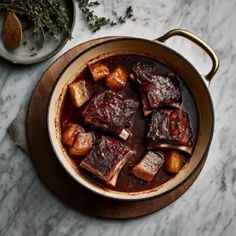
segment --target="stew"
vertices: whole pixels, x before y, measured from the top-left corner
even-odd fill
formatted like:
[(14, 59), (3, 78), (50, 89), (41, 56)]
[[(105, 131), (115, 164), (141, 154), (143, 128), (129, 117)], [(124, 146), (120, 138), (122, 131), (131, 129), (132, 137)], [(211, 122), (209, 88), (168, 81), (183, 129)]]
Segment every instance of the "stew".
[(153, 59), (138, 55), (119, 55), (110, 57), (88, 65), (84, 71), (68, 86), (67, 92), (64, 98), (60, 116), (62, 142), (68, 154), (82, 174), (102, 187), (124, 192), (132, 192), (141, 191), (153, 188), (164, 183), (177, 174), (189, 160), (193, 151), (198, 132), (198, 115), (195, 103), (190, 92), (184, 82), (167, 66)]

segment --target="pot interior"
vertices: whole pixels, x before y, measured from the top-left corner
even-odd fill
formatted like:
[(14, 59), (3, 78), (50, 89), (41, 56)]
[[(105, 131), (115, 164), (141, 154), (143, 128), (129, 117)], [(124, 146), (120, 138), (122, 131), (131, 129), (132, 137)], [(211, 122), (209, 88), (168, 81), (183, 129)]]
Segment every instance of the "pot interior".
[[(104, 196), (119, 199), (132, 200), (145, 199), (163, 194), (173, 189), (185, 181), (194, 171), (201, 161), (208, 149), (210, 144), (213, 131), (213, 112), (212, 103), (207, 89), (201, 77), (194, 67), (184, 58), (176, 52), (162, 44), (142, 39), (126, 38), (120, 38), (107, 41), (94, 46), (80, 54), (76, 58), (64, 71), (58, 79), (51, 97), (48, 112), (48, 126), (50, 139), (54, 150), (60, 162), (72, 177), (79, 183), (93, 191)], [(178, 74), (190, 91), (195, 102), (198, 113), (198, 135), (193, 153), (190, 160), (178, 174), (167, 182), (157, 187), (145, 191), (135, 192), (120, 192), (102, 187), (91, 181), (82, 174), (68, 155), (61, 143), (60, 130), (60, 111), (67, 87), (84, 69), (88, 63), (95, 62), (101, 59), (121, 54), (133, 54), (145, 56), (156, 60), (166, 65), (177, 74)]]

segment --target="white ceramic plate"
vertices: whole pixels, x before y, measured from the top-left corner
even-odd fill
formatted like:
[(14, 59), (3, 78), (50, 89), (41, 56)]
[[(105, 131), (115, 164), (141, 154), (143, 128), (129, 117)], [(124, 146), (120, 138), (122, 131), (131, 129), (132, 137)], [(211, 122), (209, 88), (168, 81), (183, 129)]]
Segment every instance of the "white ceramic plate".
[[(66, 43), (68, 39), (64, 33), (58, 36), (58, 40), (47, 34), (47, 40), (43, 42), (44, 41), (40, 39), (36, 40), (33, 39), (34, 37), (30, 28), (24, 30), (23, 42), (21, 46), (17, 49), (11, 50), (6, 49), (3, 44), (2, 37), (3, 27), (5, 20), (5, 14), (0, 12), (0, 56), (13, 63), (19, 64), (23, 64), (27, 65), (36, 63), (41, 62), (53, 56), (61, 50)], [(69, 16), (70, 20), (70, 28), (72, 32), (74, 26), (75, 16), (75, 3), (73, 0), (67, 1), (69, 0), (60, 0), (64, 4)]]

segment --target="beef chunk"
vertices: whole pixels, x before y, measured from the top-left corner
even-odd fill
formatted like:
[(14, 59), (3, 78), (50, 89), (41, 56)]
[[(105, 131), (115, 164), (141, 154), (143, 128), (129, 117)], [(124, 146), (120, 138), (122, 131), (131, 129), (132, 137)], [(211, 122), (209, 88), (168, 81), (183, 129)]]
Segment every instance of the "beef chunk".
[(66, 124), (65, 124), (63, 128), (62, 139), (62, 143), (67, 146), (70, 147), (74, 145), (75, 141), (76, 138), (79, 132), (84, 132), (84, 129), (80, 126), (77, 124), (68, 123)]
[(86, 87), (86, 82), (84, 80), (81, 80), (74, 82), (69, 85), (68, 86), (68, 90), (70, 94), (71, 99), (75, 107), (76, 106), (78, 108), (82, 106), (83, 104), (89, 100), (90, 96), (89, 92)]
[(127, 75), (125, 71), (121, 67), (117, 67), (109, 74), (106, 80), (106, 86), (110, 89), (116, 91), (118, 91), (125, 87), (127, 79)]
[(92, 64), (88, 66), (95, 82), (106, 77), (108, 74), (109, 76), (109, 71), (108, 67), (101, 63), (94, 63), (96, 64)]
[(77, 137), (76, 138), (73, 146), (69, 149), (69, 153), (72, 155), (87, 155), (90, 151), (92, 149), (93, 143), (93, 135), (90, 131), (90, 133), (78, 133)]
[(85, 122), (95, 127), (105, 130), (109, 131), (124, 139), (128, 139), (128, 132), (124, 129), (126, 125), (132, 117), (138, 107), (138, 103), (131, 99), (125, 99), (122, 95), (109, 90), (102, 93), (95, 95), (90, 101), (81, 115), (85, 118)]
[(165, 75), (159, 73), (159, 67), (153, 63), (149, 63), (151, 64), (139, 62), (133, 67), (131, 77), (137, 82), (138, 86), (142, 99), (144, 115), (148, 115), (155, 108), (166, 106), (171, 107), (175, 107), (179, 108), (182, 101), (182, 96), (179, 82), (174, 73), (170, 73)]
[(80, 166), (88, 171), (108, 184), (114, 186), (116, 185), (117, 178), (121, 169), (127, 162), (134, 153), (133, 151), (119, 141), (115, 139), (108, 136), (102, 136), (100, 140), (96, 143), (89, 155), (84, 158), (81, 163)]
[(149, 125), (149, 130), (147, 136), (147, 149), (164, 148), (168, 148), (168, 144), (173, 144), (177, 149), (185, 151), (191, 154), (193, 142), (192, 144), (192, 130), (190, 124), (189, 117), (188, 113), (187, 113), (182, 110), (173, 109), (171, 110), (162, 110), (154, 112), (152, 116), (151, 121)]
[(156, 175), (159, 171), (164, 162), (164, 159), (162, 155), (158, 153), (155, 153), (151, 151), (149, 151), (141, 160), (137, 165), (136, 164), (132, 170), (132, 173), (137, 177), (145, 181), (152, 181)]

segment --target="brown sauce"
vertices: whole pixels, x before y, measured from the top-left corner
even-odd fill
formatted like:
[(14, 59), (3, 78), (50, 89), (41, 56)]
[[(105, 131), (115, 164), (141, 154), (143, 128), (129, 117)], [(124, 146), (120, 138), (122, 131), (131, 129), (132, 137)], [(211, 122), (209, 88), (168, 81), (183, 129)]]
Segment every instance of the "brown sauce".
[[(145, 153), (145, 139), (147, 131), (147, 125), (144, 124), (148, 118), (144, 118), (142, 109), (138, 109), (131, 121), (129, 123), (129, 129), (132, 134), (132, 138), (128, 141), (131, 145), (131, 149), (136, 151), (135, 157), (127, 163), (125, 167), (120, 172), (116, 187), (112, 188), (93, 176), (89, 173), (80, 169), (86, 177), (100, 185), (106, 187), (119, 191), (126, 192), (132, 192), (141, 191), (153, 188), (164, 183), (174, 176), (174, 175), (168, 173), (162, 168), (156, 176), (150, 183), (137, 178), (130, 171), (135, 164), (142, 158)], [(151, 60), (158, 64), (162, 73), (172, 72), (169, 68), (155, 60), (146, 57), (134, 55), (120, 55), (118, 56), (114, 56), (100, 61), (107, 66), (111, 70), (120, 64), (125, 69), (127, 73), (130, 73), (133, 65), (139, 61), (147, 62)], [(61, 125), (65, 122), (70, 122), (80, 124), (88, 131), (92, 130), (97, 138), (106, 131), (93, 130), (84, 123), (81, 113), (86, 105), (86, 104), (79, 108), (74, 107), (70, 99), (69, 94), (66, 94), (61, 110), (61, 115), (60, 119)], [(189, 90), (180, 78), (179, 79), (181, 86), (183, 100), (182, 107), (189, 113), (191, 125), (193, 132), (193, 140), (195, 144), (198, 132), (198, 115), (195, 103)], [(88, 69), (86, 68), (75, 80), (84, 79), (87, 81), (87, 86), (95, 93), (108, 89), (104, 85), (104, 81), (94, 82)], [(137, 101), (140, 101), (136, 86), (130, 80), (122, 91), (127, 98), (131, 98)], [(81, 161), (84, 158), (80, 156), (70, 156), (78, 168)], [(184, 163), (187, 163), (190, 157), (187, 155), (184, 156)], [(168, 151), (162, 151), (164, 156)]]

